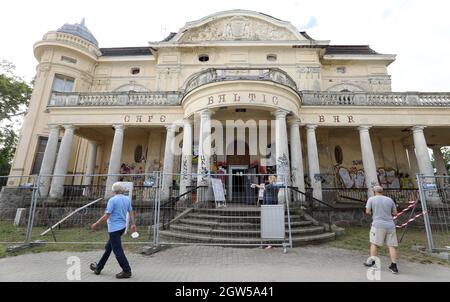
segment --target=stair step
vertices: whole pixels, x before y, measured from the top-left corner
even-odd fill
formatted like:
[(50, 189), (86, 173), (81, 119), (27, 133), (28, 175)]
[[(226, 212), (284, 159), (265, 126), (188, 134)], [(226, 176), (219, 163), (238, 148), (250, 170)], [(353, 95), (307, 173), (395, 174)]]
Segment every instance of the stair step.
[(326, 232), (324, 233), (305, 236), (297, 236), (293, 237), (292, 242), (293, 240), (293, 246), (301, 246), (311, 244), (318, 244), (333, 240), (337, 237), (336, 236), (334, 232)]
[[(238, 215), (243, 216), (260, 216), (261, 212), (261, 208), (252, 208), (248, 209), (244, 208), (245, 209), (237, 208), (216, 208), (212, 209), (208, 208), (197, 208), (193, 210), (193, 213), (198, 214), (220, 215), (223, 216), (234, 216)], [(289, 213), (294, 214), (293, 209), (291, 209)], [(285, 208), (285, 213), (287, 216), (287, 211)]]
[[(208, 226), (220, 228), (240, 228), (251, 227), (260, 227), (259, 221), (254, 223), (248, 222), (219, 222), (212, 220), (203, 220), (197, 219), (184, 218), (177, 221), (184, 224), (193, 225), (204, 226)], [(306, 226), (313, 224), (312, 221), (304, 220), (300, 221), (291, 221), (291, 227)], [(286, 221), (285, 225), (287, 228), (288, 224)]]
[[(224, 216), (220, 215), (205, 214), (189, 213), (186, 217), (193, 218), (203, 219), (220, 220), (236, 220), (236, 221), (240, 220), (240, 221), (244, 220), (255, 221), (259, 221), (260, 219), (260, 215), (256, 216), (249, 216), (243, 215), (239, 216), (233, 215), (228, 215)], [(290, 215), (291, 220), (305, 218), (301, 215), (297, 214), (292, 214), (294, 215)], [(285, 219), (287, 219), (287, 215), (285, 215)]]
[[(250, 238), (246, 237), (236, 238), (231, 238), (193, 234), (179, 233), (181, 232), (165, 231), (161, 230), (160, 232), (161, 236), (179, 239), (185, 242), (195, 242), (215, 244), (253, 244), (255, 245), (265, 243), (276, 242), (280, 242), (280, 240), (270, 240), (258, 238)], [(335, 233), (326, 233), (316, 234), (303, 236), (297, 235), (298, 236), (293, 236), (292, 241), (294, 246), (320, 243), (326, 241), (335, 239)], [(285, 237), (285, 242), (289, 241)]]
[[(261, 233), (261, 229), (258, 227), (251, 229), (220, 229), (204, 227), (192, 227), (191, 225), (179, 224), (174, 224), (170, 226), (170, 231), (177, 231), (186, 233), (201, 234), (210, 234), (215, 236), (226, 235), (230, 237), (235, 236), (244, 236), (253, 238), (255, 237), (259, 237)], [(310, 227), (296, 228), (291, 230), (292, 235), (303, 234), (308, 234), (319, 233), (324, 231), (324, 226), (308, 226)], [(288, 235), (288, 228), (285, 227), (286, 235)]]

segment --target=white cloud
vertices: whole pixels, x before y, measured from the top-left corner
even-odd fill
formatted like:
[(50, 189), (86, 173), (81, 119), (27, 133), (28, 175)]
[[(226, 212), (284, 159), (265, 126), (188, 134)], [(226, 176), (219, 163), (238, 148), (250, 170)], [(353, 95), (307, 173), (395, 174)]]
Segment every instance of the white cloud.
[(28, 79), (33, 77), (37, 63), (33, 56), (32, 47), (48, 30), (55, 30), (67, 22), (72, 23), (79, 22), (82, 17), (86, 17), (86, 24), (93, 33), (102, 47), (147, 45), (147, 41), (155, 41), (163, 39), (166, 33), (179, 30), (185, 23), (218, 11), (238, 8), (259, 11), (290, 22), (301, 30), (309, 26), (308, 33), (315, 39), (331, 40), (331, 44), (370, 44), (372, 48), (381, 53), (393, 53), (399, 56), (389, 69), (393, 79), (393, 91), (450, 91), (450, 61), (448, 57), (450, 46), (450, 19), (447, 15), (450, 7), (450, 2), (443, 0), (386, 0), (372, 1), (350, 0), (339, 1), (281, 0), (275, 1), (249, 0), (244, 2), (240, 0), (217, 1), (205, 0), (178, 1), (168, 0), (153, 2), (142, 0), (114, 1), (102, 1), (82, 0), (74, 2), (66, 2), (46, 0), (36, 1), (14, 0), (1, 3), (1, 10), (5, 12), (0, 20), (1, 35), (0, 46), (0, 58), (12, 61), (17, 67), (18, 73)]

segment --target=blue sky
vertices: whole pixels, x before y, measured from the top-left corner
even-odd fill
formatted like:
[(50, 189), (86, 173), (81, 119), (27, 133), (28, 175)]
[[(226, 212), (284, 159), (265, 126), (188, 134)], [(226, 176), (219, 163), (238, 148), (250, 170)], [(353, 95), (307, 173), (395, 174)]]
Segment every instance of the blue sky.
[(276, 1), (256, 0), (230, 0), (224, 1), (202, 0), (178, 1), (173, 0), (155, 1), (136, 0), (118, 1), (104, 1), (82, 0), (65, 2), (53, 0), (27, 1), (22, 0), (2, 1), (1, 8), (3, 12), (0, 22), (1, 35), (0, 46), (0, 60), (6, 59), (13, 62), (17, 67), (17, 73), (29, 81), (34, 75), (37, 62), (33, 55), (33, 44), (41, 39), (47, 31), (55, 30), (67, 22), (74, 23), (86, 17), (86, 24), (100, 43), (100, 47), (133, 46), (145, 46), (150, 41), (162, 40), (169, 31), (178, 31), (185, 23), (219, 11), (238, 8), (259, 11), (290, 22), (300, 30), (306, 30), (314, 38), (320, 40), (331, 40), (331, 44), (367, 44), (380, 53), (397, 54), (397, 60), (388, 68), (393, 80), (393, 91), (450, 91), (450, 60), (448, 56), (450, 48), (450, 0), (379, 0), (375, 1), (357, 0), (325, 1), (280, 0)]

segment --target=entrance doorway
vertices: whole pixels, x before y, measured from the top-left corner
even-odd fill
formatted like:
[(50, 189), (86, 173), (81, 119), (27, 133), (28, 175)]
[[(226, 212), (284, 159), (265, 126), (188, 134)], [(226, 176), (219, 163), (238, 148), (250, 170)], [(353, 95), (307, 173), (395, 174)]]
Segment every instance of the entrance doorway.
[(233, 165), (229, 166), (229, 170), (228, 191), (229, 202), (240, 203), (244, 201), (243, 199), (245, 196), (245, 176), (248, 166), (244, 165)]

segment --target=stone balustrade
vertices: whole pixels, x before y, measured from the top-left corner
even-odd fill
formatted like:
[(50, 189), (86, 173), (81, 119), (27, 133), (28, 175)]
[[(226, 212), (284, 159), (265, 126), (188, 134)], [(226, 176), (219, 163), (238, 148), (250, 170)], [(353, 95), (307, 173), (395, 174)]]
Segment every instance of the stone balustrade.
[(177, 92), (94, 92), (72, 93), (67, 93), (53, 92), (49, 103), (48, 107), (81, 107), (108, 106), (175, 106), (180, 104), (181, 97), (181, 93)]
[(409, 92), (339, 92), (317, 91), (302, 91), (302, 106), (407, 106), (438, 106), (450, 107), (450, 93), (431, 93)]
[(297, 86), (295, 82), (287, 73), (280, 69), (276, 68), (227, 68), (219, 69), (211, 68), (195, 74), (185, 83), (184, 92), (186, 94), (196, 88), (210, 83), (226, 81), (237, 81), (241, 80), (258, 81), (268, 81), (287, 86), (297, 91)]
[[(121, 106), (173, 106), (180, 105), (182, 99), (187, 93), (200, 86), (215, 82), (239, 80), (269, 81), (287, 86), (297, 91), (295, 83), (287, 74), (277, 69), (209, 69), (193, 75), (187, 82), (183, 91), (157, 92), (73, 92), (66, 93), (53, 92), (48, 107), (55, 107)], [(393, 92), (349, 92), (315, 91), (306, 90), (297, 92), (301, 95), (302, 106), (402, 106), (409, 106), (450, 107), (450, 93)]]

